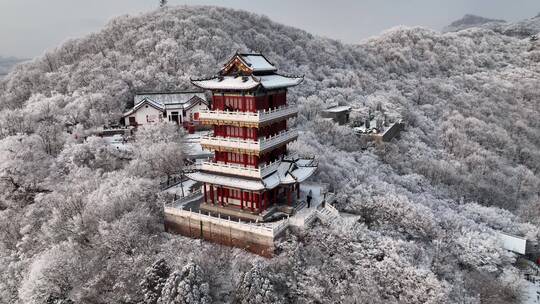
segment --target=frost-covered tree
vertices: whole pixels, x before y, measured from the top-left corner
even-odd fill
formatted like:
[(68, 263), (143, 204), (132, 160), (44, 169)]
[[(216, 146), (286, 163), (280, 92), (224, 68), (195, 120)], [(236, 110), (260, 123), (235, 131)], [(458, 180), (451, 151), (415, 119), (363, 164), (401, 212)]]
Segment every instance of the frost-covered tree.
[(102, 138), (91, 136), (82, 143), (70, 143), (65, 147), (57, 158), (57, 167), (68, 171), (73, 170), (76, 168), (86, 167), (94, 170), (113, 171), (121, 168), (123, 164), (128, 157), (127, 153), (120, 151), (109, 145)]
[(176, 124), (166, 123), (145, 126), (139, 129), (136, 134), (133, 146), (133, 152), (134, 156), (127, 169), (137, 175), (147, 177), (157, 178), (164, 177), (168, 178), (176, 174), (180, 173), (184, 164), (184, 150), (183, 141), (184, 131)]
[[(324, 302), (354, 303), (358, 299), (368, 299), (372, 303), (439, 303), (518, 302), (521, 289), (513, 263), (514, 257), (501, 250), (495, 237), (497, 230), (537, 239), (540, 174), (540, 151), (538, 47), (528, 39), (516, 39), (535, 28), (537, 17), (513, 27), (515, 33), (472, 28), (465, 31), (441, 33), (422, 28), (395, 27), (360, 44), (350, 45), (278, 24), (263, 16), (224, 8), (183, 6), (113, 19), (100, 31), (78, 39), (71, 39), (40, 57), (13, 68), (10, 74), (0, 79), (0, 265), (0, 299), (13, 303), (72, 301), (76, 303), (130, 303), (144, 300), (139, 284), (158, 255), (176, 267), (194, 258), (210, 277), (214, 301), (232, 303), (237, 287), (255, 263), (246, 253), (163, 233), (162, 209), (156, 180), (178, 173), (183, 164), (182, 134), (171, 124), (139, 129), (127, 152), (114, 151), (99, 138), (87, 137), (105, 124), (118, 121), (126, 108), (132, 107), (133, 94), (138, 91), (178, 90), (191, 88), (189, 78), (210, 75), (237, 50), (262, 50), (282, 71), (305, 75), (304, 82), (288, 92), (289, 102), (299, 104), (299, 117), (289, 122), (302, 132), (297, 142), (288, 146), (291, 152), (318, 156), (319, 169), (313, 179), (323, 182), (338, 194), (336, 207), (353, 214), (348, 220), (293, 233), (280, 247), (275, 258), (264, 263), (273, 289), (287, 302), (303, 303)], [(396, 139), (383, 145), (362, 144), (350, 128), (317, 118), (329, 104), (352, 105), (360, 118), (380, 106), (389, 117), (402, 117), (407, 129)]]
[(141, 283), (142, 292), (144, 297), (143, 303), (148, 304), (156, 304), (162, 293), (162, 290), (171, 272), (171, 270), (164, 259), (160, 259), (155, 262), (149, 267), (145, 271), (145, 275), (144, 279)]
[(259, 303), (263, 304), (274, 303), (283, 303), (283, 299), (278, 294), (275, 289), (274, 284), (269, 273), (270, 269), (266, 269), (261, 263), (257, 263), (248, 271), (244, 274), (236, 290), (234, 303), (243, 304)]
[(56, 246), (41, 254), (34, 261), (31, 265), (29, 271), (21, 285), (19, 292), (21, 299), (26, 303), (32, 304), (33, 303), (69, 303), (69, 294), (71, 290), (71, 278), (74, 271), (78, 269), (78, 255), (71, 244), (65, 243)]
[(163, 286), (161, 296), (157, 303), (160, 304), (193, 304), (198, 303), (203, 304), (207, 304), (211, 303), (209, 284), (204, 279), (201, 267), (191, 261), (180, 271), (174, 271), (169, 277)]

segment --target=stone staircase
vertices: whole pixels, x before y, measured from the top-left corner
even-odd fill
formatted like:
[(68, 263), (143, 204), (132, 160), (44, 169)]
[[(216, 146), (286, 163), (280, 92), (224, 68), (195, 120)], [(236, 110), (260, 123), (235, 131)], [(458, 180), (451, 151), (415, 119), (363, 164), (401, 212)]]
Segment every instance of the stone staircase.
[(339, 216), (340, 218), (339, 211), (329, 203), (326, 203), (324, 207), (317, 210), (317, 217), (324, 223), (329, 223), (335, 221)]

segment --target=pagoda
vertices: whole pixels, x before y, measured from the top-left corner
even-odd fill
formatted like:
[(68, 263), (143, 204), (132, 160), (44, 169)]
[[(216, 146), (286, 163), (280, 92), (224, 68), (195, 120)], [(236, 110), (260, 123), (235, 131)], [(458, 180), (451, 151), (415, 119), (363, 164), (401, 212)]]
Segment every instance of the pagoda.
[(294, 207), (300, 197), (300, 184), (315, 172), (316, 166), (313, 158), (287, 155), (287, 144), (297, 139), (299, 132), (288, 127), (288, 119), (297, 116), (298, 110), (295, 105), (287, 103), (287, 89), (303, 82), (303, 76), (291, 76), (278, 73), (276, 66), (260, 53), (237, 53), (220, 69), (216, 76), (199, 79), (191, 79), (192, 84), (200, 88), (211, 91), (212, 102), (211, 109), (199, 111), (199, 122), (213, 127), (213, 133), (202, 137), (200, 143), (203, 148), (214, 152), (214, 159), (199, 163), (198, 170), (187, 175), (191, 179), (202, 183), (203, 200), (200, 205), (200, 210), (213, 214), (224, 215), (246, 220), (267, 221), (275, 211)]

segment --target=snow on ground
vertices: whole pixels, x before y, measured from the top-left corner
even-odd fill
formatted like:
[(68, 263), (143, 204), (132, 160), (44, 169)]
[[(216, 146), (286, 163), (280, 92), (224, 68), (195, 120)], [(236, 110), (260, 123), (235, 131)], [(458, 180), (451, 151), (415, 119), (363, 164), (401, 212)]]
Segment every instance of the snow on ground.
[(540, 304), (540, 276), (531, 276), (531, 281), (526, 281), (527, 283), (526, 298), (524, 302), (526, 304)]
[(313, 199), (312, 200), (311, 204), (313, 207), (317, 207), (322, 202), (324, 193), (326, 191), (325, 188), (326, 186), (322, 184), (313, 183), (309, 183), (305, 182), (307, 183), (301, 183), (300, 186), (300, 199), (306, 201), (308, 193), (311, 189)]
[(107, 136), (103, 137), (104, 141), (109, 145), (117, 149), (122, 151), (126, 151), (127, 149), (126, 143), (125, 142), (123, 136), (119, 134), (116, 134), (112, 136)]
[(207, 135), (210, 131), (198, 131), (192, 134), (187, 134), (185, 138), (185, 143), (187, 147), (187, 153), (189, 157), (197, 159), (204, 158), (213, 157), (213, 153), (209, 151), (203, 150), (200, 144), (201, 136)]
[(163, 191), (164, 192), (172, 194), (176, 194), (178, 198), (179, 197), (188, 196), (191, 192), (191, 190), (198, 190), (196, 189), (191, 189), (193, 185), (195, 185), (196, 182), (192, 180), (188, 179), (178, 184)]
[[(322, 202), (324, 198), (325, 186), (321, 184), (311, 183), (301, 183), (300, 186), (300, 200), (305, 201), (306, 205), (302, 208), (296, 211), (294, 215), (291, 219), (293, 223), (297, 223), (296, 226), (303, 226), (307, 218), (311, 217), (313, 213), (317, 211), (317, 209)], [(307, 196), (310, 190), (311, 190), (312, 199), (310, 208), (307, 208)]]

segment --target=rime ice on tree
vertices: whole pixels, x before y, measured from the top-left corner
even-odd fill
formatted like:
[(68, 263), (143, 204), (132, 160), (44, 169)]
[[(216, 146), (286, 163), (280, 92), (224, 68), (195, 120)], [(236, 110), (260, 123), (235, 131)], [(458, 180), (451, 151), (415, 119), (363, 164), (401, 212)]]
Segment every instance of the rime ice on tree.
[(287, 119), (297, 115), (297, 106), (288, 104), (286, 96), (288, 88), (298, 85), (303, 81), (303, 77), (280, 75), (275, 67), (264, 55), (257, 53), (237, 53), (224, 66), (216, 76), (202, 79), (191, 79), (195, 86), (212, 91), (212, 110), (201, 111), (199, 118), (201, 123), (213, 126), (214, 134), (201, 138), (202, 147), (215, 152), (214, 160), (205, 162), (200, 167), (200, 171), (187, 175), (192, 179), (203, 183), (204, 202), (199, 206), (202, 210), (245, 219), (263, 221), (272, 215), (279, 205), (292, 206), (300, 194), (300, 183), (312, 175), (316, 168), (313, 159), (287, 156), (286, 144), (297, 139), (298, 131), (288, 128)]

